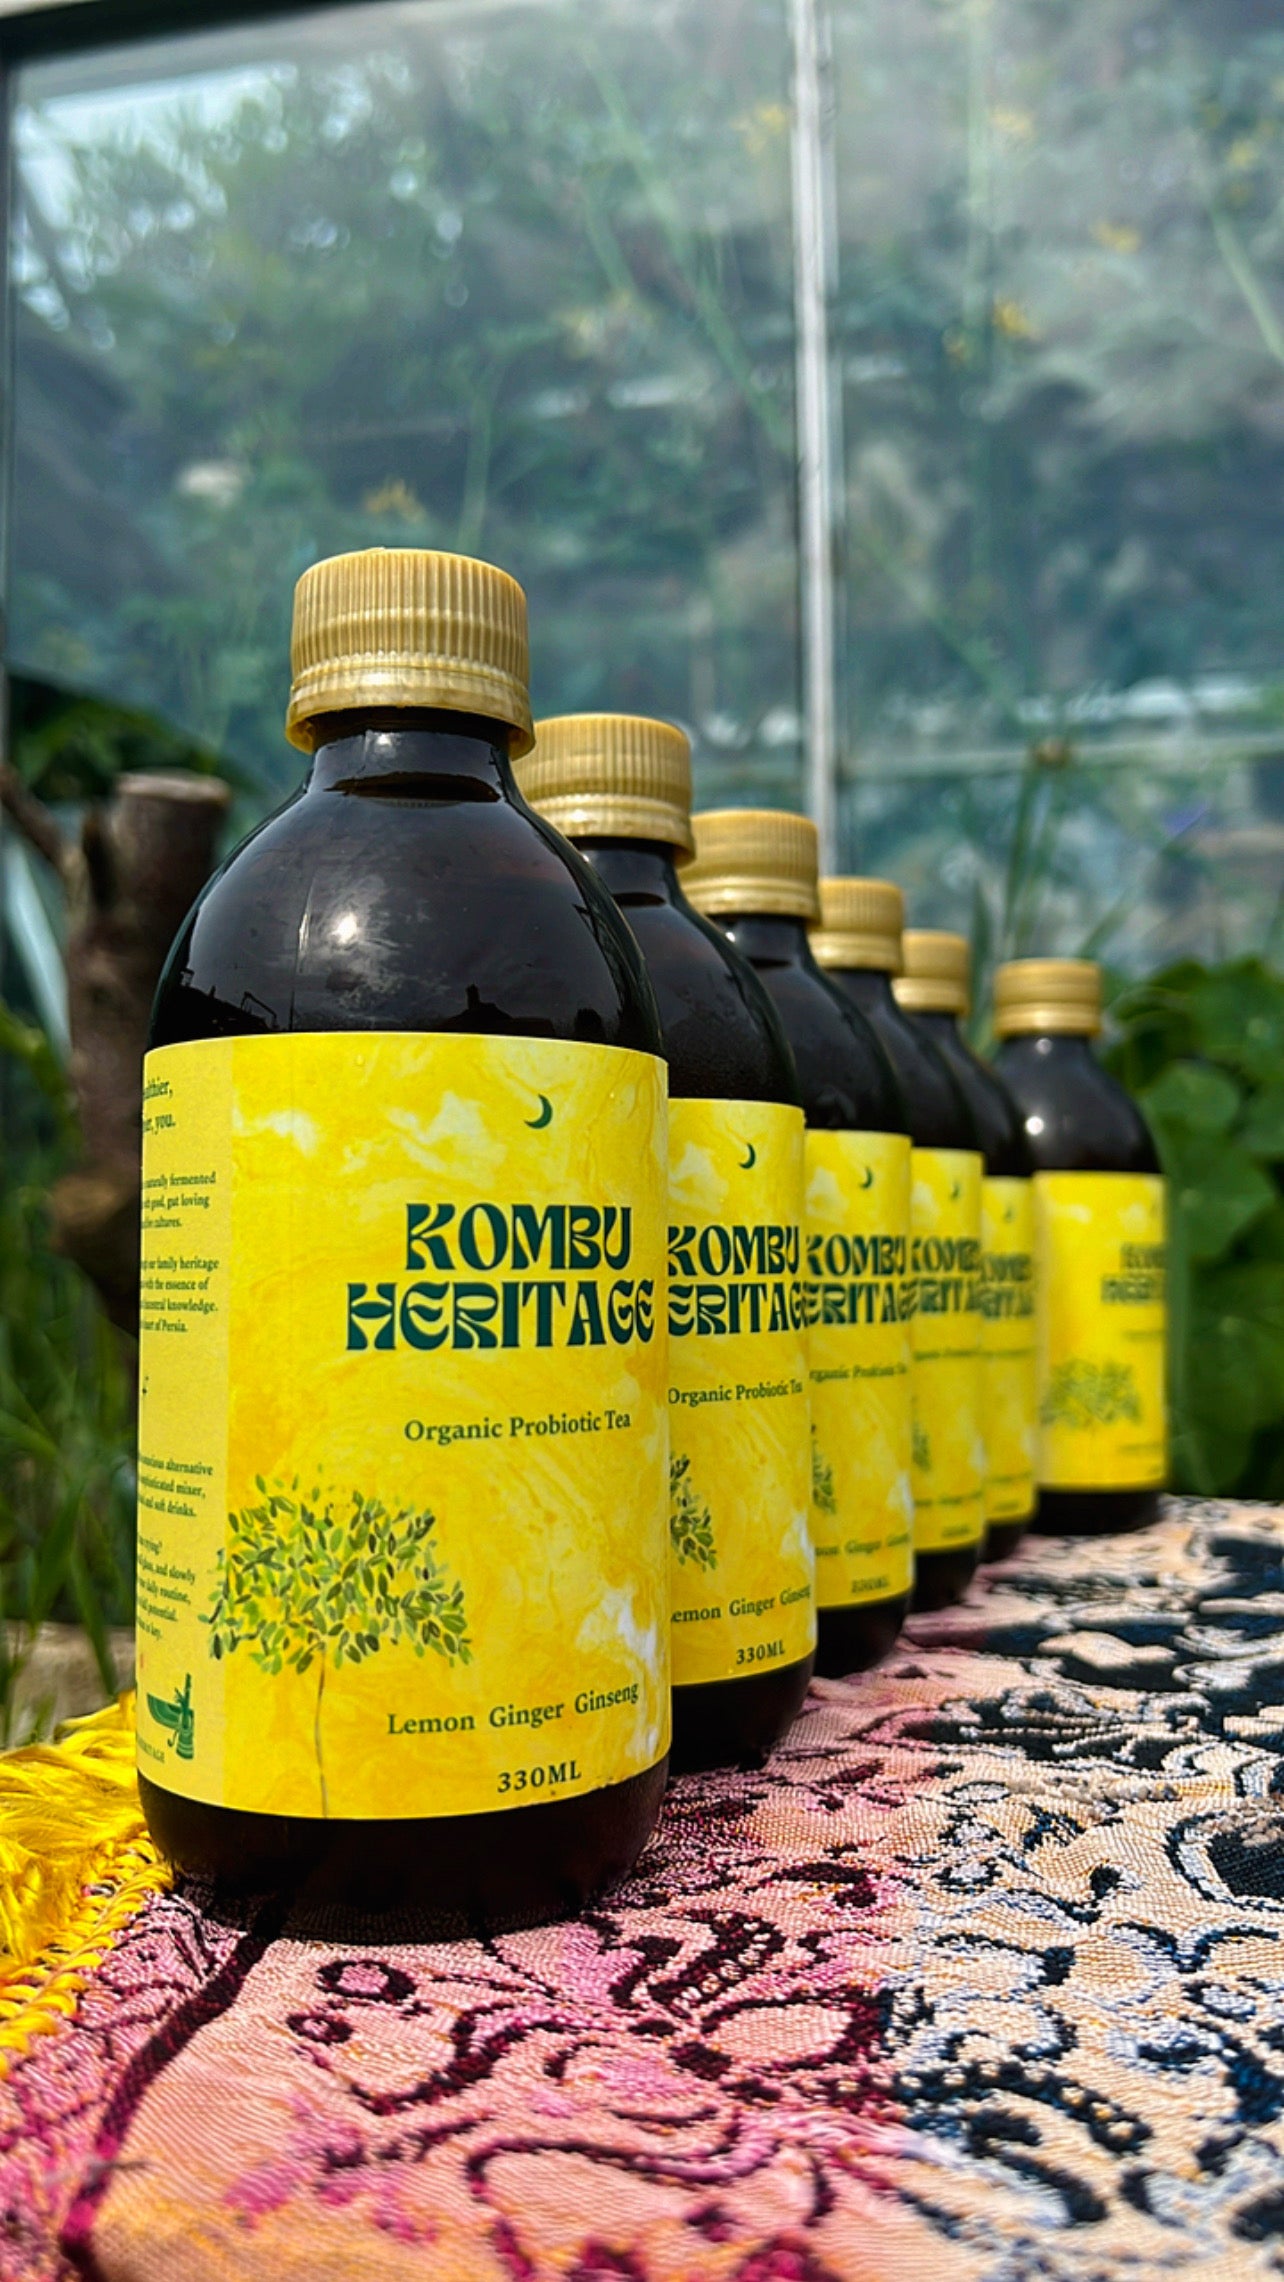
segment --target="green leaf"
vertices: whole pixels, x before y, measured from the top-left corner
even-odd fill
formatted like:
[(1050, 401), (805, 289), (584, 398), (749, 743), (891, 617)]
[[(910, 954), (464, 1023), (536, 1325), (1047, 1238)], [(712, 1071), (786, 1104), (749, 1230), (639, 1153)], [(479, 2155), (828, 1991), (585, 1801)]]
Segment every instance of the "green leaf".
[(1196, 1364), (1191, 1376), (1191, 1409), (1203, 1420), (1221, 1422), (1228, 1432), (1250, 1432), (1279, 1418), (1284, 1411), (1284, 1280), (1275, 1264), (1261, 1262), (1221, 1267), (1199, 1278), (1192, 1308), (1192, 1341)]
[(74, 1545), (83, 1484), (76, 1480), (65, 1494), (40, 1546), (30, 1593), (29, 1611), (32, 1622), (38, 1625), (48, 1617), (67, 1572)]
[(1209, 1057), (1265, 1085), (1284, 1081), (1284, 983), (1255, 959), (1237, 961), (1206, 973), (1190, 992), (1191, 1003), (1203, 1052)]
[(96, 1597), (82, 1552), (73, 1545), (68, 1564), (68, 1578), (77, 1610), (93, 1650), (101, 1684), (108, 1695), (114, 1697), (117, 1691), (117, 1680), (102, 1610)]
[(1233, 1430), (1218, 1422), (1190, 1413), (1176, 1425), (1172, 1440), (1172, 1475), (1174, 1488), (1183, 1493), (1207, 1497), (1232, 1494), (1240, 1488), (1252, 1447), (1251, 1436), (1243, 1430)]
[(1284, 1082), (1265, 1088), (1250, 1102), (1240, 1137), (1244, 1146), (1253, 1154), (1272, 1162), (1284, 1162)]
[(1204, 978), (1205, 970), (1195, 962), (1181, 962), (1138, 985), (1127, 985), (1111, 1002), (1111, 1015), (1121, 1034), (1105, 1053), (1106, 1064), (1134, 1092), (1154, 1081), (1171, 1061), (1195, 1054), (1200, 1048), (1190, 1002), (1191, 989)]
[(1240, 1088), (1223, 1072), (1196, 1061), (1182, 1060), (1171, 1063), (1159, 1079), (1139, 1097), (1147, 1120), (1158, 1126), (1177, 1126), (1192, 1132), (1213, 1135), (1228, 1132), (1241, 1106)]
[(69, 1135), (74, 1123), (72, 1104), (65, 1071), (53, 1046), (44, 1030), (24, 1020), (0, 999), (0, 1052), (22, 1063), (36, 1086), (54, 1109), (61, 1130)]
[(1259, 1260), (1271, 1260), (1284, 1263), (1284, 1201), (1279, 1201), (1269, 1212), (1254, 1222), (1244, 1238), (1243, 1251), (1252, 1258)]
[(5, 1441), (23, 1448), (55, 1470), (60, 1454), (57, 1442), (48, 1435), (29, 1427), (10, 1413), (0, 1411), (0, 1434)]
[(1181, 1222), (1181, 1236), (1188, 1256), (1194, 1263), (1218, 1260), (1253, 1222), (1278, 1202), (1275, 1187), (1248, 1153), (1237, 1144), (1208, 1135), (1184, 1133), (1175, 1127), (1158, 1127), (1156, 1136), (1171, 1185), (1171, 1209)]

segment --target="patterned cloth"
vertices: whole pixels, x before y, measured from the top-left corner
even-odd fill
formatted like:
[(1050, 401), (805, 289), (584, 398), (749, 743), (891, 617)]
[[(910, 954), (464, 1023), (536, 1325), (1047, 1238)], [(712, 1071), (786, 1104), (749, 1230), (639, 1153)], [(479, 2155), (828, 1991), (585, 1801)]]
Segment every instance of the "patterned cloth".
[(142, 1899), (65, 2018), (53, 2014), (0, 2084), (0, 2274), (25, 2282), (82, 2275), (108, 2282), (545, 2282), (1003, 2282), (1276, 2276), (1284, 2271), (1284, 1851), (1276, 1793), (1284, 1786), (1284, 1514), (1244, 1506), (1177, 1505), (1144, 1536), (1078, 1544), (1041, 1541), (983, 1579), (962, 1608), (915, 1621), (900, 1652), (877, 1675), (817, 1687), (768, 1771), (676, 1782), (658, 1836), (631, 1881), (578, 1922), (483, 1942), (415, 1946), (397, 1927), (376, 1944), (298, 1939), (276, 1903), (218, 1917), (183, 1889)]

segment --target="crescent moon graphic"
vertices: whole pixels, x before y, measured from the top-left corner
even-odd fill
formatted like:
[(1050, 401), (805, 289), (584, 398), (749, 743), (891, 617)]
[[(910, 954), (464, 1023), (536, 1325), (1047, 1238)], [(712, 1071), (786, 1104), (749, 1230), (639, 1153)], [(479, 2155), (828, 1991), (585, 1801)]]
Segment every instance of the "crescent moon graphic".
[(525, 1122), (530, 1129), (541, 1129), (548, 1126), (551, 1120), (553, 1113), (552, 1105), (549, 1099), (541, 1093), (538, 1097), (541, 1105), (539, 1114), (534, 1118)]
[(874, 1177), (872, 1168), (868, 1164), (864, 1169), (864, 1175), (859, 1185), (864, 1190), (873, 1185)]
[(951, 1183), (950, 1194), (951, 1201), (958, 1201), (961, 1195), (961, 1185), (957, 1182)]
[(741, 1169), (747, 1170), (752, 1169), (756, 1162), (756, 1148), (754, 1144), (748, 1143), (748, 1153), (745, 1159), (741, 1161)]

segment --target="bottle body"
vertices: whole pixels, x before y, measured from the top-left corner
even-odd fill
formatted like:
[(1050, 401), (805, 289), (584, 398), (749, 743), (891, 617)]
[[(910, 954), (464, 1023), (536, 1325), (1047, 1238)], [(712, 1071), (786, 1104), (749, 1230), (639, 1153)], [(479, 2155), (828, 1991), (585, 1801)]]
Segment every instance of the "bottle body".
[(975, 1572), (985, 1535), (984, 1466), (981, 1426), (981, 1226), (983, 1165), (975, 1127), (959, 1087), (934, 1046), (896, 1004), (886, 972), (865, 968), (830, 970), (834, 982), (869, 1021), (890, 1059), (904, 1098), (913, 1147), (912, 1272), (917, 1279), (911, 1384), (914, 1404), (915, 1608), (936, 1609), (958, 1598)]
[(1040, 1423), (1036, 1528), (1042, 1531), (1091, 1534), (1140, 1527), (1155, 1519), (1166, 1470), (1166, 1333), (1163, 1290), (1164, 1190), (1158, 1157), (1140, 1112), (1094, 1057), (1087, 1036), (1033, 1032), (1006, 1037), (996, 1056), (997, 1072), (1021, 1111), (1034, 1163)]
[[(306, 789), (246, 842), (210, 885), (180, 934), (158, 994), (148, 1067), (152, 1093), (151, 1198), (209, 1195), (201, 1229), (211, 1301), (194, 1334), (221, 1342), (229, 1393), (224, 1511), (210, 1603), (169, 1629), (158, 1584), (150, 1707), (193, 1674), (196, 1756), (187, 1770), (140, 1719), (143, 1803), (157, 1841), (185, 1869), (239, 1887), (288, 1887), (305, 1900), (378, 1909), (413, 1899), (441, 1927), (514, 1925), (565, 1913), (631, 1865), (654, 1824), (666, 1780), (668, 1643), (635, 1659), (600, 1641), (581, 1663), (566, 1647), (609, 1589), (641, 1638), (662, 1634), (663, 1469), (643, 1449), (662, 1435), (664, 1338), (650, 1302), (662, 1282), (665, 1205), (663, 1078), (654, 1005), (633, 941), (591, 873), (515, 795), (503, 735), (484, 720), (423, 712), (322, 722)], [(149, 1373), (145, 1334), (141, 1447), (155, 1461), (201, 1423), (175, 1414), (165, 1370)], [(172, 1205), (158, 1214), (154, 1241), (182, 1261), (191, 1233)], [(222, 1763), (200, 1763), (215, 1720), (198, 1702), (221, 1694)], [(586, 1402), (565, 1409), (567, 1363)], [(144, 1506), (140, 1545), (164, 1525)]]
[(638, 941), (655, 995), (669, 1070), (670, 1198), (669, 1316), (670, 1536), (673, 1601), (673, 1771), (761, 1765), (798, 1715), (813, 1670), (816, 1630), (802, 1285), (803, 1125), (792, 1058), (771, 1004), (751, 967), (685, 899), (669, 846), (585, 835), (576, 844), (617, 903)]
[(802, 921), (779, 914), (719, 914), (719, 925), (754, 967), (772, 1001), (794, 1056), (807, 1126), (807, 1212), (813, 1460), (813, 1528), (817, 1549), (818, 1640), (816, 1670), (832, 1677), (868, 1668), (890, 1651), (908, 1608), (912, 1574), (909, 1383), (908, 1250), (909, 1150), (902, 1103), (886, 1058), (867, 1025), (851, 1013), (813, 962)]
[(1037, 1379), (1034, 1304), (1034, 1237), (1033, 1162), (1020, 1114), (993, 1071), (971, 1054), (953, 1012), (910, 1012), (907, 1018), (921, 1027), (948, 1066), (968, 1104), (985, 1159), (982, 1189), (982, 1421), (986, 1458), (985, 1505), (985, 1558), (993, 1562), (1011, 1555), (1030, 1522), (1036, 1502)]

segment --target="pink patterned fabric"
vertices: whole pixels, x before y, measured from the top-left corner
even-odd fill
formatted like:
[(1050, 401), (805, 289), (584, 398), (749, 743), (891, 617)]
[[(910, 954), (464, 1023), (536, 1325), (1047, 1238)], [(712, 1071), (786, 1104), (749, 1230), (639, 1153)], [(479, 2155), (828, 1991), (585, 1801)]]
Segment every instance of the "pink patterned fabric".
[(900, 2282), (1279, 2275), (1284, 2254), (1284, 1770), (1284, 1517), (1264, 1509), (1186, 1506), (1145, 1536), (1083, 1545), (1039, 1543), (987, 1579), (964, 1608), (922, 1621), (879, 1674), (816, 1687), (802, 1720), (765, 1774), (685, 1779), (673, 1787), (660, 1833), (631, 1882), (581, 1921), (481, 1943), (304, 1941), (271, 1903), (228, 1925), (171, 1896), (139, 1913), (66, 2030), (38, 2041), (2, 2092), (3, 2276), (130, 2282), (401, 2282)]

